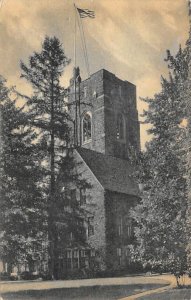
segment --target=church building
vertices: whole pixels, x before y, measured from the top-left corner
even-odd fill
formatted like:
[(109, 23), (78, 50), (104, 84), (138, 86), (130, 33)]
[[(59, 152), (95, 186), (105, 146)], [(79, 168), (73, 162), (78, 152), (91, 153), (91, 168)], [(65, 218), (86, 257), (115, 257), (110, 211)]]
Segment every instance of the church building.
[[(70, 81), (68, 100), (68, 110), (71, 120), (75, 120), (71, 134), (74, 138), (72, 150), (72, 158), (74, 162), (75, 174), (79, 174), (80, 178), (86, 182), (85, 186), (80, 187), (73, 182), (69, 182), (67, 187), (61, 172), (61, 179), (57, 187), (61, 201), (66, 201), (65, 210), (69, 215), (70, 225), (67, 232), (61, 230), (62, 238), (57, 238), (57, 266), (58, 278), (72, 277), (75, 273), (77, 277), (87, 277), (90, 270), (90, 275), (106, 271), (108, 275), (114, 272), (124, 270), (128, 273), (131, 267), (131, 263), (128, 246), (134, 242), (133, 224), (129, 212), (140, 200), (140, 195), (138, 186), (134, 179), (133, 172), (133, 167), (130, 161), (129, 153), (132, 148), (136, 151), (140, 152), (140, 131), (136, 101), (136, 86), (130, 82), (121, 80), (111, 73), (103, 69), (91, 75), (88, 79), (81, 81), (78, 67), (74, 72), (73, 77)], [(42, 247), (42, 255), (36, 257), (34, 252), (34, 271), (45, 273), (48, 269), (47, 243), (43, 240)], [(77, 203), (83, 213), (77, 213), (73, 219), (70, 218), (70, 212), (76, 204)], [(13, 269), (20, 272), (28, 270), (28, 266), (24, 263)], [(7, 272), (7, 263), (5, 269)]]
[(128, 266), (131, 264), (128, 249), (128, 245), (132, 243), (134, 238), (133, 233), (133, 225), (129, 213), (130, 208), (137, 204), (140, 198), (139, 189), (133, 177), (133, 169), (129, 159), (129, 150), (133, 147), (136, 151), (140, 151), (140, 129), (136, 101), (136, 86), (130, 82), (121, 80), (111, 73), (103, 69), (91, 75), (88, 79), (81, 81), (79, 70), (77, 67), (70, 82), (68, 104), (69, 102), (69, 112), (73, 120), (76, 120), (73, 130), (75, 148), (74, 153), (75, 160), (78, 164), (77, 170), (86, 181), (91, 185), (91, 189), (85, 189), (78, 191), (73, 191), (77, 200), (87, 213), (84, 223), (86, 230), (86, 247), (69, 247), (67, 251), (65, 267), (69, 271), (73, 269), (89, 268), (103, 270), (113, 270), (126, 269), (128, 272)]

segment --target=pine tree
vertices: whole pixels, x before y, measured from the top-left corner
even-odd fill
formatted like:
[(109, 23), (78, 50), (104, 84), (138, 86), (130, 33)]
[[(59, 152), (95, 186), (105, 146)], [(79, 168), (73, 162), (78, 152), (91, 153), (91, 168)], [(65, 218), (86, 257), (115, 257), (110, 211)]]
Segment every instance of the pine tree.
[(43, 238), (43, 212), (41, 204), (41, 195), (38, 186), (40, 179), (39, 158), (33, 155), (35, 146), (32, 142), (36, 139), (36, 135), (28, 125), (28, 119), (23, 107), (19, 109), (16, 105), (16, 101), (9, 98), (10, 91), (5, 87), (5, 81), (1, 76), (0, 81), (0, 91), (1, 133), (0, 131), (1, 143), (0, 174), (1, 183), (0, 188), (1, 203), (0, 218), (1, 237), (0, 240), (1, 254), (1, 258), (4, 262), (8, 262), (11, 270), (12, 266), (16, 265), (20, 262), (27, 261), (29, 265), (34, 261), (33, 257), (34, 249), (37, 245), (42, 243)]
[[(22, 75), (33, 87), (34, 92), (32, 97), (26, 97), (30, 123), (36, 130), (38, 136), (37, 143), (42, 155), (42, 164), (44, 168), (44, 176), (43, 180), (45, 184), (47, 203), (47, 224), (48, 228), (49, 272), (52, 278), (59, 278), (59, 257), (63, 254), (59, 251), (66, 249), (71, 240), (69, 236), (72, 231), (76, 241), (85, 243), (84, 229), (76, 223), (82, 216), (83, 212), (71, 194), (69, 195), (70, 189), (69, 187), (71, 183), (78, 188), (88, 185), (80, 178), (80, 174), (74, 173), (75, 163), (72, 157), (73, 153), (73, 147), (71, 143), (70, 129), (73, 125), (72, 121), (66, 109), (67, 105), (65, 98), (67, 94), (67, 90), (60, 84), (60, 80), (65, 68), (69, 62), (59, 41), (56, 37), (46, 37), (42, 46), (42, 51), (39, 53), (35, 53), (30, 57), (28, 66), (21, 62)], [(68, 209), (68, 201), (73, 203)], [(63, 184), (66, 189), (63, 193)]]
[(58, 169), (58, 165), (60, 160), (60, 156), (69, 140), (68, 114), (63, 109), (65, 90), (60, 84), (60, 78), (64, 70), (64, 68), (69, 62), (65, 54), (59, 41), (56, 37), (52, 38), (46, 37), (43, 43), (41, 53), (34, 53), (29, 59), (29, 66), (26, 66), (22, 61), (21, 64), (22, 73), (21, 77), (25, 78), (28, 82), (32, 84), (34, 91), (34, 95), (28, 99), (27, 103), (30, 115), (31, 123), (38, 131), (38, 143), (42, 150), (44, 163), (47, 167), (47, 177), (46, 175), (48, 194), (47, 192), (48, 202), (48, 229), (49, 251), (49, 270), (51, 275), (54, 276), (55, 264), (55, 257), (54, 248), (56, 231), (54, 222), (55, 214), (55, 191), (56, 173)]

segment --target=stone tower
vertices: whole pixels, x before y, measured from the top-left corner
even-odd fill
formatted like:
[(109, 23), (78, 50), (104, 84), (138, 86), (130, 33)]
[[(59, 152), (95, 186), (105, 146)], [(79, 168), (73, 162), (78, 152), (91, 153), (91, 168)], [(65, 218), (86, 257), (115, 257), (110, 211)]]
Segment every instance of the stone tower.
[[(87, 79), (81, 82), (79, 71), (79, 68), (74, 70), (73, 77), (70, 82), (69, 107), (72, 119), (75, 120), (77, 115), (77, 126), (74, 126), (77, 132), (77, 138), (76, 145), (93, 150), (104, 154), (122, 158), (123, 159), (128, 159), (129, 148), (133, 146), (138, 152), (140, 149), (140, 128), (138, 119), (138, 115), (136, 103), (136, 86), (130, 82), (121, 80), (111, 73), (104, 69), (102, 69), (92, 75)], [(74, 94), (76, 88), (76, 98), (78, 102), (77, 107), (74, 102)], [(76, 85), (74, 84), (74, 80), (76, 80)]]

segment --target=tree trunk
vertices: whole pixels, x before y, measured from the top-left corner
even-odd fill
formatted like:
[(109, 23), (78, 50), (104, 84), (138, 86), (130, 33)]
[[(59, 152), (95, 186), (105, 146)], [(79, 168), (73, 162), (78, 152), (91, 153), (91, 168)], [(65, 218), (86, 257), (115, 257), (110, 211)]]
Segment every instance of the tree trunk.
[(51, 77), (51, 112), (50, 129), (51, 133), (50, 134), (51, 138), (50, 147), (50, 172), (51, 176), (50, 181), (50, 191), (48, 207), (49, 211), (48, 212), (48, 218), (49, 216), (48, 225), (49, 245), (49, 272), (53, 280), (55, 278), (54, 269), (55, 271), (55, 266), (54, 245), (54, 239), (56, 232), (55, 234), (54, 223), (54, 210), (55, 212), (54, 206), (55, 186), (55, 147), (54, 126), (54, 104), (53, 83), (53, 74)]

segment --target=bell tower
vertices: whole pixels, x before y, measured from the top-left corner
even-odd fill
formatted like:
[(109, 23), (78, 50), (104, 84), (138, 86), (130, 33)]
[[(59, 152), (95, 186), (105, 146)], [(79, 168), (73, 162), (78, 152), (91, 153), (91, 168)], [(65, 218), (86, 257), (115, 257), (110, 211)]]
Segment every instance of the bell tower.
[[(136, 86), (130, 82), (121, 80), (111, 73), (103, 69), (93, 74), (87, 79), (81, 82), (79, 69), (75, 69), (73, 77), (70, 82), (70, 93), (69, 98), (71, 118), (76, 121), (74, 128), (75, 135), (77, 135), (77, 145), (86, 148), (109, 155), (122, 158), (123, 159), (128, 159), (129, 148), (134, 147), (138, 152), (140, 149), (140, 124), (139, 126), (136, 98)], [(76, 105), (72, 105), (75, 101), (75, 89), (76, 91)]]

